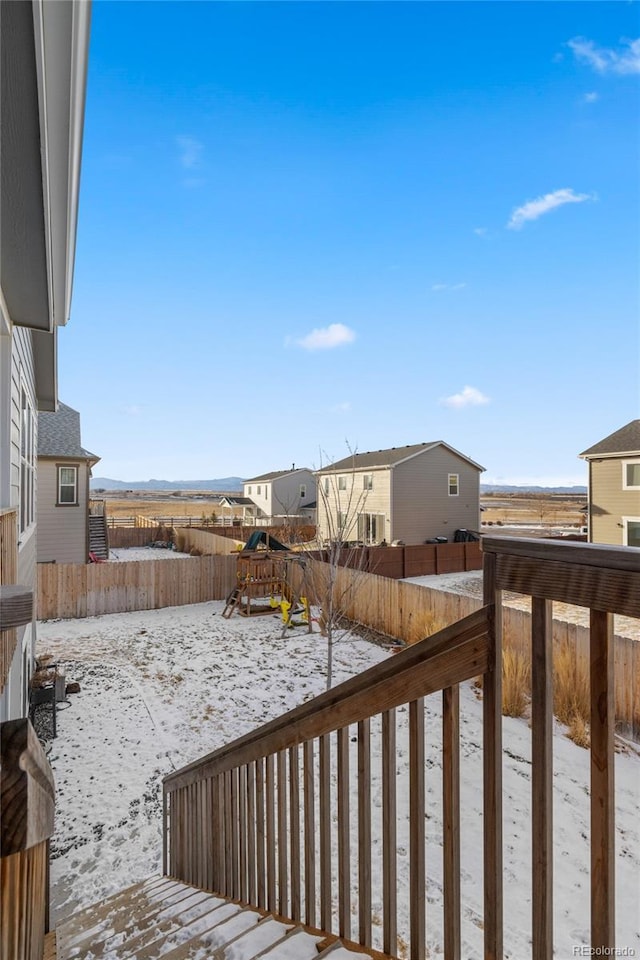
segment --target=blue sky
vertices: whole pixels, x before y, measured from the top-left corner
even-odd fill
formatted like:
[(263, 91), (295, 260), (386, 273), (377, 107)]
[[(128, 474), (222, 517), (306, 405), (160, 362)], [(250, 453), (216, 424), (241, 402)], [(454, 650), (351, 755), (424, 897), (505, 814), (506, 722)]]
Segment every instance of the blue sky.
[(585, 483), (586, 470), (576, 454), (640, 415), (639, 152), (640, 7), (637, 3), (525, 2), (117, 2), (94, 0), (74, 294), (70, 324), (60, 333), (60, 399), (81, 411), (83, 443), (102, 458), (95, 475), (131, 480), (250, 476), (295, 464), (313, 466), (360, 451), (442, 439), (486, 467), (484, 482)]

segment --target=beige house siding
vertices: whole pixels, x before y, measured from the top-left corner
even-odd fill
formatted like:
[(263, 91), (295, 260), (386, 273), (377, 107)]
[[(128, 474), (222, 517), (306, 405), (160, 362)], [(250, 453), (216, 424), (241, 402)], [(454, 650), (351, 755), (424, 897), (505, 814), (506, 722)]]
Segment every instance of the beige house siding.
[[(38, 519), (37, 556), (38, 562), (77, 563), (87, 563), (88, 523), (88, 469), (86, 461), (59, 458), (55, 459), (39, 458), (38, 463), (39, 484), (38, 489)], [(78, 470), (78, 505), (57, 506), (57, 487), (58, 465), (67, 466), (76, 466)]]
[[(437, 536), (445, 536), (451, 541), (456, 530), (462, 528), (478, 531), (480, 525), (479, 502), (480, 471), (444, 447), (439, 446), (397, 465), (393, 472), (393, 512), (391, 537), (414, 545)], [(459, 478), (459, 496), (448, 496), (448, 474), (457, 474)]]
[(630, 456), (622, 458), (607, 458), (599, 461), (593, 460), (589, 461), (590, 481), (590, 533), (589, 538), (591, 542), (618, 545), (625, 545), (623, 518), (640, 518), (640, 490), (623, 490), (623, 462), (640, 458)]
[[(356, 471), (346, 471), (341, 474), (326, 474), (317, 478), (320, 488), (317, 493), (318, 513), (318, 532), (321, 539), (329, 539), (332, 532), (327, 516), (327, 509), (336, 515), (338, 511), (346, 514), (349, 524), (343, 535), (346, 540), (358, 540), (358, 514), (365, 513), (385, 514), (385, 538), (389, 543), (390, 519), (390, 495), (391, 487), (389, 468), (376, 470)], [(364, 477), (370, 475), (373, 479), (373, 490), (364, 490)], [(341, 476), (345, 478), (346, 490), (339, 490), (338, 479)], [(328, 480), (328, 493), (325, 488), (325, 479)]]

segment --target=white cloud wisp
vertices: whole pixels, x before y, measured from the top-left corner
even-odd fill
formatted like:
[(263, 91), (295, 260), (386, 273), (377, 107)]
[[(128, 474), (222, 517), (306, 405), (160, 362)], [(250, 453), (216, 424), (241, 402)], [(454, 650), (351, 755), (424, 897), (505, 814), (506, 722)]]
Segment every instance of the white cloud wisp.
[(352, 342), (356, 339), (356, 335), (354, 331), (345, 325), (340, 323), (334, 323), (325, 328), (315, 329), (304, 337), (296, 340), (296, 344), (304, 349), (312, 351), (317, 350), (332, 349)]
[(204, 149), (204, 145), (194, 137), (184, 135), (176, 137), (176, 142), (180, 152), (179, 159), (181, 166), (188, 170), (193, 170), (201, 166)]
[(460, 409), (472, 406), (478, 406), (490, 403), (490, 399), (479, 390), (473, 386), (465, 385), (461, 392), (440, 400), (440, 405), (455, 409)]
[(520, 230), (527, 221), (534, 221), (543, 215), (558, 207), (572, 203), (580, 203), (594, 199), (591, 194), (577, 194), (570, 188), (563, 188), (528, 201), (513, 211), (507, 226), (510, 229)]
[(582, 37), (575, 37), (567, 43), (577, 60), (590, 66), (597, 72), (601, 74), (611, 73), (621, 75), (628, 75), (640, 73), (640, 38), (632, 40), (621, 39), (622, 46), (618, 49), (599, 47), (592, 41)]

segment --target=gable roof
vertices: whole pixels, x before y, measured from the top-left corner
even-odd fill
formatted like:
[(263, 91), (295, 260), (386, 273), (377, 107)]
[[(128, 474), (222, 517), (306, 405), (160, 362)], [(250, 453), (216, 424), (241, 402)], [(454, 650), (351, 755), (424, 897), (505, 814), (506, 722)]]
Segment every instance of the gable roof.
[(275, 480), (279, 478), (301, 472), (311, 473), (310, 468), (302, 467), (267, 473), (245, 480), (244, 483), (266, 482)]
[(603, 457), (627, 454), (640, 455), (640, 418), (630, 422), (583, 452), (579, 454), (580, 458), (589, 459), (593, 457)]
[(80, 421), (80, 413), (63, 403), (59, 403), (57, 412), (39, 412), (38, 417), (38, 457), (64, 457), (90, 460), (97, 463), (101, 459), (81, 446)]
[(393, 467), (406, 460), (439, 446), (444, 447), (467, 462), (480, 471), (484, 471), (484, 467), (467, 457), (443, 441), (435, 441), (416, 444), (351, 455), (341, 460), (320, 469), (317, 473), (335, 472), (340, 471)]

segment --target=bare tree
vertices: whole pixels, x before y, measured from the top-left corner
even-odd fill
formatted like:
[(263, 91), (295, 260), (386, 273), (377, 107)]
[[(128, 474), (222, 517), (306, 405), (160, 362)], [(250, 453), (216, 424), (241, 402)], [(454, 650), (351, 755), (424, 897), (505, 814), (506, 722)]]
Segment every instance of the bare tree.
[[(356, 451), (348, 447), (352, 466), (337, 473), (331, 471), (331, 464), (317, 470), (318, 545), (326, 558), (323, 562), (313, 560), (307, 564), (306, 579), (320, 609), (320, 631), (327, 641), (327, 689), (331, 688), (333, 680), (333, 662), (334, 646), (349, 629), (345, 614), (352, 602), (355, 593), (362, 582), (367, 553), (358, 537), (358, 519), (363, 510), (369, 491), (364, 485), (359, 488), (357, 481), (363, 477), (356, 467)], [(341, 575), (341, 567), (349, 567), (349, 573)]]

